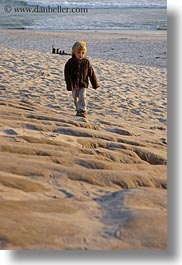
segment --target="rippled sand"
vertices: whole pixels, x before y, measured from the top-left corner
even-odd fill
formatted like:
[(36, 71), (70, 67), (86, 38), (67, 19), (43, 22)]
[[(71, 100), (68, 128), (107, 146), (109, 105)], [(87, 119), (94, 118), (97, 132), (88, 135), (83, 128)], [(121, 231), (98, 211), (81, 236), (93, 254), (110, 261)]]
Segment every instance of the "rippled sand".
[(0, 91), (0, 210), (1, 214), (0, 225), (0, 249), (96, 249), (100, 250), (125, 249), (165, 249), (167, 245), (167, 236), (166, 217), (167, 213), (166, 198), (167, 193), (166, 114), (166, 68), (136, 65), (98, 58), (90, 58), (98, 77), (101, 87), (96, 91), (91, 88), (88, 89), (88, 115), (87, 119), (76, 117), (70, 92), (66, 92), (63, 74), (64, 65), (69, 57), (35, 51), (0, 48), (1, 63), (0, 74), (1, 78)]

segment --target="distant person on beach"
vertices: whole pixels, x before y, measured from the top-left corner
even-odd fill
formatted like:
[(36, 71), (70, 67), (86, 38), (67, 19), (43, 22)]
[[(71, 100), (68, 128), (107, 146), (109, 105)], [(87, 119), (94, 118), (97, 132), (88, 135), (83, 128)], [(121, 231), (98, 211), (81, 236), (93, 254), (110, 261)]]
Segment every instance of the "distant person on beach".
[(76, 114), (77, 116), (86, 117), (87, 106), (86, 99), (86, 91), (88, 87), (89, 83), (89, 78), (93, 88), (96, 89), (99, 87), (96, 76), (92, 67), (92, 66), (89, 61), (85, 56), (87, 51), (86, 42), (82, 41), (80, 41), (75, 43), (74, 44), (72, 48), (72, 58), (69, 59), (65, 65), (64, 74), (65, 75), (66, 87), (68, 91), (72, 91), (72, 95), (74, 100), (74, 102), (76, 109)]

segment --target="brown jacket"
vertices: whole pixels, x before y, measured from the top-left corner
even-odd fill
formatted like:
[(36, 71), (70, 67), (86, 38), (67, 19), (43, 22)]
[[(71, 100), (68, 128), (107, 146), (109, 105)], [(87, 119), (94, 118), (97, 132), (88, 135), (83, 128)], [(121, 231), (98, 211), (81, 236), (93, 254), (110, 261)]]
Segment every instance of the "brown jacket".
[(89, 82), (88, 77), (94, 89), (96, 89), (99, 87), (96, 76), (92, 67), (88, 59), (86, 58), (80, 59), (82, 60), (77, 60), (75, 56), (73, 54), (72, 58), (69, 59), (65, 65), (64, 72), (65, 79), (66, 83), (66, 86), (68, 91), (72, 91), (73, 87), (78, 86), (76, 87), (81, 87), (88, 88)]

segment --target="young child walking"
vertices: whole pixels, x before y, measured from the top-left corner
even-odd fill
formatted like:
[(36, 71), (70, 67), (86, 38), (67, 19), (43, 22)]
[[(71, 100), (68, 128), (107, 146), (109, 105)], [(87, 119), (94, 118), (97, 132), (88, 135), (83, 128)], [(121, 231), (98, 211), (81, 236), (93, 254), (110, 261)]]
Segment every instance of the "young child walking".
[(89, 83), (89, 78), (93, 88), (96, 89), (99, 87), (95, 73), (92, 66), (89, 61), (85, 56), (87, 51), (86, 42), (82, 41), (75, 42), (72, 48), (72, 58), (69, 59), (65, 65), (64, 72), (65, 77), (66, 87), (68, 91), (72, 91), (72, 95), (74, 100), (74, 102), (76, 109), (76, 114), (77, 116), (86, 117), (87, 108), (86, 97), (86, 91), (88, 87)]

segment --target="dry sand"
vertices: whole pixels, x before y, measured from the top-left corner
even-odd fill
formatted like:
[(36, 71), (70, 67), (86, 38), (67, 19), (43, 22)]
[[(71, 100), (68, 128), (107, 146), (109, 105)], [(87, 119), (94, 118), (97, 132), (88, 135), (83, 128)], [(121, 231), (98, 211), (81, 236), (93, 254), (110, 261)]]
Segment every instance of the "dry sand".
[(4, 30), (0, 30), (0, 46), (10, 48), (10, 49), (15, 48), (21, 50), (27, 49), (29, 50), (45, 52), (51, 52), (52, 46), (53, 45), (57, 48), (70, 52), (72, 46), (75, 41), (84, 39), (87, 43), (88, 49), (88, 56), (92, 58), (100, 58), (106, 60), (110, 59), (118, 62), (141, 65), (160, 67), (167, 67), (167, 31), (157, 30), (159, 31), (125, 31), (73, 31), (48, 31)]
[[(76, 117), (70, 92), (66, 92), (63, 74), (64, 65), (70, 56), (62, 56), (40, 51), (30, 50), (24, 44), (24, 50), (8, 48), (1, 44), (0, 53), (1, 60), (0, 69), (0, 211), (0, 249), (95, 249), (99, 250), (128, 249), (167, 249), (167, 207), (166, 203), (167, 193), (166, 116), (167, 92), (166, 85), (167, 79), (166, 68), (122, 63), (109, 57), (108, 60), (90, 57), (91, 62), (96, 72), (101, 87), (96, 91), (91, 88), (88, 89), (88, 119)], [(92, 38), (98, 38), (97, 34), (92, 33)], [(6, 31), (7, 36), (11, 37), (10, 31)]]

